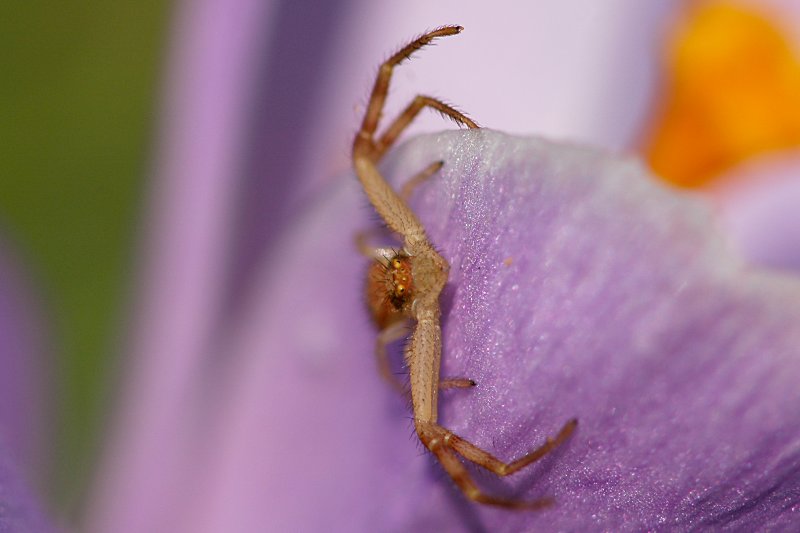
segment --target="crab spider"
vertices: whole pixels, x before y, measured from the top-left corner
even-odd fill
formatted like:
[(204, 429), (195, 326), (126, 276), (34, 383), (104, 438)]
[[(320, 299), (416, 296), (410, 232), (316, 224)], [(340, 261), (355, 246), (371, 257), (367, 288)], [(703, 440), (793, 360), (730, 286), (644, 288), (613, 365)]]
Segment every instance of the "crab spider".
[(476, 485), (459, 456), (500, 476), (510, 475), (533, 463), (560, 445), (571, 435), (578, 421), (569, 419), (556, 436), (517, 460), (507, 463), (455, 434), (438, 423), (438, 393), (442, 387), (469, 387), (475, 385), (474, 381), (459, 378), (440, 381), (441, 337), (439, 296), (448, 280), (449, 264), (436, 250), (426, 235), (425, 228), (406, 202), (412, 188), (437, 172), (444, 163), (435, 161), (411, 180), (399, 195), (385, 180), (377, 168), (377, 164), (403, 131), (423, 108), (430, 107), (468, 128), (477, 128), (476, 124), (462, 113), (441, 101), (425, 96), (417, 96), (379, 137), (376, 133), (394, 67), (437, 38), (457, 34), (464, 28), (458, 26), (445, 26), (429, 32), (412, 41), (384, 62), (380, 67), (361, 126), (354, 140), (352, 157), (355, 171), (370, 202), (388, 227), (402, 238), (403, 246), (400, 250), (385, 248), (370, 250), (362, 239), (360, 243), (361, 250), (377, 260), (368, 271), (367, 300), (380, 331), (377, 350), (384, 375), (391, 376), (385, 358), (385, 345), (402, 337), (404, 323), (411, 321), (416, 323), (405, 351), (405, 359), (408, 366), (415, 430), (423, 445), (436, 456), (444, 470), (467, 497), (477, 502), (509, 508), (536, 509), (551, 505), (552, 498), (525, 501), (495, 497), (485, 493)]

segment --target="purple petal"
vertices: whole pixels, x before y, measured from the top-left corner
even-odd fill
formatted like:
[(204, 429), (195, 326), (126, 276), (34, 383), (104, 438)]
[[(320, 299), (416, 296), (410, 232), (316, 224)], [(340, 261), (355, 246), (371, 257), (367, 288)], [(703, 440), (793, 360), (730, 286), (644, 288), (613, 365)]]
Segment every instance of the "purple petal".
[(4, 445), (0, 435), (0, 532), (28, 532), (32, 533), (56, 531), (56, 529), (42, 511), (42, 505), (35, 497), (24, 480), (8, 449)]
[(760, 158), (733, 171), (719, 180), (720, 185), (714, 193), (714, 199), (719, 205), (726, 232), (744, 256), (758, 265), (800, 272), (800, 212), (797, 208), (800, 203), (800, 152), (789, 151)]
[(0, 246), (0, 532), (43, 532), (56, 530), (44, 514), (41, 505), (30, 488), (28, 481), (44, 474), (41, 470), (46, 441), (46, 419), (45, 414), (47, 374), (44, 367), (43, 346), (46, 337), (41, 328), (42, 322), (28, 286), (28, 280), (9, 256), (9, 248), (4, 241)]
[(16, 461), (25, 466), (24, 471), (31, 477), (43, 476), (42, 461), (47, 452), (48, 424), (46, 409), (49, 398), (47, 387), (50, 377), (46, 370), (45, 345), (49, 339), (43, 327), (45, 322), (32, 295), (30, 281), (16, 262), (11, 259), (10, 246), (0, 241), (0, 440), (4, 439), (9, 452)]
[(187, 451), (193, 447), (191, 422), (196, 404), (191, 401), (204, 394), (205, 381), (196, 377), (210, 356), (208, 347), (223, 319), (227, 261), (233, 224), (237, 173), (241, 170), (241, 153), (251, 109), (253, 79), (259, 59), (257, 43), (275, 3), (244, 0), (232, 2), (204, 1), (183, 4), (175, 25), (176, 44), (169, 62), (174, 68), (167, 83), (161, 147), (147, 220), (149, 253), (143, 261), (135, 320), (129, 333), (133, 345), (129, 349), (129, 365), (125, 370), (125, 386), (108, 453), (101, 465), (88, 510), (87, 529), (99, 531), (150, 531), (174, 510), (163, 505), (184, 490), (182, 479), (194, 466)]
[(206, 445), (190, 504), (177, 522), (188, 530), (432, 530), (614, 530), (787, 527), (800, 521), (800, 411), (791, 407), (800, 402), (800, 280), (752, 270), (726, 249), (703, 203), (656, 184), (636, 161), (617, 159), (593, 150), (483, 130), (418, 138), (392, 157), (390, 174), (402, 180), (438, 158), (446, 161), (444, 172), (420, 189), (413, 204), (453, 268), (444, 306), (444, 375), (467, 376), (479, 382), (473, 391), (452, 391), (441, 397), (442, 423), (504, 459), (514, 458), (554, 434), (569, 417), (579, 417), (580, 428), (563, 448), (529, 470), (502, 481), (476, 471), (478, 483), (492, 492), (527, 498), (553, 495), (559, 505), (538, 513), (510, 512), (466, 502), (413, 438), (404, 403), (378, 379), (372, 355), (374, 335), (361, 299), (365, 262), (353, 252), (352, 237), (371, 215), (354, 184), (329, 192), (301, 218), (283, 242), (281, 260), (264, 269), (238, 332), (222, 351), (238, 364), (227, 378), (227, 393), (207, 409), (216, 422), (199, 439)]

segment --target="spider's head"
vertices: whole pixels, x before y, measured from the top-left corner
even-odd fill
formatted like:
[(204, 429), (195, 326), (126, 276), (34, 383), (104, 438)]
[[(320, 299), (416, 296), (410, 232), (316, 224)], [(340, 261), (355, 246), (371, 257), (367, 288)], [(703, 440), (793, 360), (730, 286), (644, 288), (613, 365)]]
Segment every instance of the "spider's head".
[(412, 257), (402, 252), (398, 252), (384, 261), (376, 261), (369, 268), (366, 287), (367, 301), (374, 319), (380, 328), (384, 328), (394, 322), (409, 316), (413, 297)]

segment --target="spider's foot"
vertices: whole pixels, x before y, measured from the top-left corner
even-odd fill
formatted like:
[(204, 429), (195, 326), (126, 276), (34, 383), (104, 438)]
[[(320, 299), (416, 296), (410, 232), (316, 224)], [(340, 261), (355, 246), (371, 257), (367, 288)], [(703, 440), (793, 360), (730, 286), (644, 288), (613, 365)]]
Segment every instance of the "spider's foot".
[(440, 381), (440, 389), (461, 388), (471, 388), (476, 386), (477, 384), (474, 380), (465, 378), (448, 378)]

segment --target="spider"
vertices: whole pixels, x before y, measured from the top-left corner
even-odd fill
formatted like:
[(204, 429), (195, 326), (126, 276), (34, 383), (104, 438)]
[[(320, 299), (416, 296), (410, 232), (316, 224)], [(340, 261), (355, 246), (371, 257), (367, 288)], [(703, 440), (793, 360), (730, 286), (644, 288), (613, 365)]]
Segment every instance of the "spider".
[(403, 131), (423, 108), (430, 107), (459, 124), (472, 128), (478, 127), (473, 121), (452, 107), (434, 98), (418, 95), (377, 138), (376, 133), (394, 67), (437, 38), (461, 33), (461, 26), (445, 26), (424, 34), (408, 44), (384, 62), (379, 69), (360, 129), (354, 140), (352, 157), (355, 171), (369, 200), (388, 228), (402, 238), (403, 247), (398, 250), (387, 248), (369, 249), (363, 238), (358, 239), (361, 250), (376, 260), (367, 273), (367, 300), (380, 331), (376, 349), (385, 376), (391, 376), (386, 359), (386, 344), (403, 337), (406, 322), (416, 322), (405, 350), (405, 359), (408, 369), (415, 430), (421, 442), (438, 460), (445, 471), (468, 499), (485, 504), (518, 509), (537, 509), (552, 505), (553, 499), (548, 497), (527, 501), (490, 496), (477, 486), (459, 456), (500, 476), (510, 475), (540, 459), (568, 439), (577, 425), (577, 419), (569, 419), (556, 436), (517, 460), (506, 463), (437, 423), (439, 389), (451, 387), (466, 388), (476, 385), (474, 381), (462, 378), (439, 380), (442, 347), (439, 297), (448, 280), (449, 264), (436, 250), (428, 238), (424, 227), (406, 201), (413, 188), (439, 171), (444, 163), (438, 160), (414, 176), (398, 194), (380, 174), (377, 164)]

